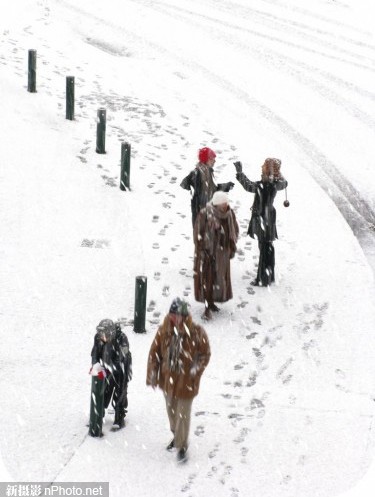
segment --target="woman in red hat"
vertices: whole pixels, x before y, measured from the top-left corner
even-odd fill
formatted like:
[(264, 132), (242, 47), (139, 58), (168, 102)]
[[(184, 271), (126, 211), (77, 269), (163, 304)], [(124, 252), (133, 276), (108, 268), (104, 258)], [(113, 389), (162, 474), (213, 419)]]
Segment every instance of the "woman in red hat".
[(193, 228), (197, 216), (200, 210), (205, 207), (207, 203), (211, 200), (214, 193), (219, 190), (226, 192), (233, 188), (234, 184), (233, 182), (229, 182), (220, 184), (216, 184), (214, 178), (214, 173), (213, 169), (215, 162), (216, 155), (214, 151), (208, 147), (204, 147), (198, 151), (198, 159), (199, 161), (194, 170), (189, 173), (182, 181), (180, 185), (183, 188), (190, 191), (193, 189), (191, 202), (192, 218)]

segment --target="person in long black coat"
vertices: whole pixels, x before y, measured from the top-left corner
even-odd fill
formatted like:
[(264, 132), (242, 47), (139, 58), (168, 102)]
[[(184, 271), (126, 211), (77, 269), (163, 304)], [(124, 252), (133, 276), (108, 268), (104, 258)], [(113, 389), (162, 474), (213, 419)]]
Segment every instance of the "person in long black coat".
[(271, 158), (267, 158), (262, 167), (262, 175), (260, 181), (250, 181), (242, 171), (242, 165), (240, 161), (234, 163), (237, 172), (236, 177), (245, 190), (255, 194), (252, 208), (252, 213), (248, 229), (249, 236), (258, 240), (259, 252), (259, 260), (257, 276), (252, 284), (256, 286), (267, 286), (275, 281), (275, 252), (273, 242), (278, 237), (276, 226), (276, 210), (273, 204), (277, 192), (286, 188), (288, 184), (280, 172), (281, 162), (279, 159)]
[(104, 395), (104, 409), (107, 409), (112, 399), (112, 404), (115, 410), (114, 426), (122, 429), (125, 425), (125, 419), (128, 402), (127, 394), (128, 384), (132, 376), (132, 359), (127, 336), (122, 331), (119, 323), (115, 323), (109, 319), (103, 319), (96, 328), (97, 333), (94, 338), (94, 345), (91, 352), (92, 362), (93, 365), (98, 362), (105, 368), (107, 373), (105, 390)]
[(213, 194), (217, 191), (229, 192), (233, 187), (235, 183), (231, 182), (216, 184), (214, 177), (214, 167), (216, 155), (214, 151), (208, 147), (204, 147), (198, 151), (198, 162), (194, 170), (191, 171), (182, 181), (180, 185), (183, 189), (189, 190), (192, 194), (191, 202), (192, 220), (193, 228), (197, 216), (201, 209), (205, 207), (208, 202), (212, 199)]

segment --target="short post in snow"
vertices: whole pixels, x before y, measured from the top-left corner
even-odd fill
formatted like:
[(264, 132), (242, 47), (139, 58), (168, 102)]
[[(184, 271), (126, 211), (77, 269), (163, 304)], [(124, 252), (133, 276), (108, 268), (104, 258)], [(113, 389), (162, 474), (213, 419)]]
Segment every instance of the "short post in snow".
[(32, 93), (36, 93), (36, 62), (37, 54), (36, 50), (29, 50), (28, 53), (28, 91)]
[(135, 284), (135, 297), (134, 320), (134, 332), (141, 333), (146, 333), (145, 325), (146, 309), (147, 285), (147, 277), (143, 276), (137, 276)]
[(91, 400), (90, 411), (89, 434), (94, 437), (102, 437), (102, 428), (104, 413), (104, 404), (105, 378), (104, 373), (100, 371), (95, 374), (92, 374)]
[(120, 185), (120, 189), (123, 191), (130, 189), (130, 171), (131, 149), (131, 144), (124, 141), (121, 145), (121, 170)]
[(70, 120), (74, 120), (75, 94), (74, 96), (75, 90), (75, 78), (72, 76), (67, 76), (66, 79), (66, 119)]
[(97, 112), (97, 125), (96, 148), (96, 152), (100, 154), (105, 154), (105, 145), (106, 123), (106, 109), (102, 108), (100, 108)]

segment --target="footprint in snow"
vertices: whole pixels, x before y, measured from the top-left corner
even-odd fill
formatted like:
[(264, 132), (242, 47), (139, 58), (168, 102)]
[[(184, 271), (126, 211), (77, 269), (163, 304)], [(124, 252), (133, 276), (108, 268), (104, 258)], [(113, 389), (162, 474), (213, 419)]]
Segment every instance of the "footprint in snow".
[(247, 436), (251, 431), (249, 428), (243, 427), (245, 428), (241, 428), (239, 435), (233, 440), (235, 442), (233, 443), (239, 444), (244, 442)]
[(238, 305), (237, 303), (237, 307), (240, 308), (245, 308), (248, 303), (247, 301), (241, 301)]
[[(208, 454), (209, 458), (211, 458), (211, 459), (215, 457), (216, 457), (217, 454), (219, 450), (220, 446), (220, 445), (218, 442), (217, 445), (216, 443), (214, 447)], [(212, 470), (214, 468), (213, 466)]]
[(194, 434), (199, 437), (200, 436), (204, 434), (205, 430), (204, 426), (200, 425), (198, 426), (197, 427), (194, 433)]
[(290, 374), (287, 376), (283, 379), (282, 378), (282, 383), (285, 384), (286, 384), (290, 383), (291, 379), (292, 381), (293, 375)]
[(181, 491), (181, 492), (185, 492), (189, 490), (190, 490), (192, 484), (197, 475), (197, 473), (192, 473), (188, 478), (188, 482), (184, 485), (182, 486)]
[(147, 308), (148, 313), (149, 312), (152, 312), (155, 308), (156, 306), (156, 302), (153, 300), (151, 300)]
[(257, 372), (253, 372), (253, 373), (249, 375), (248, 380), (246, 384), (247, 387), (252, 387), (255, 383), (256, 385), (257, 376), (258, 378), (258, 374)]
[(238, 364), (234, 366), (234, 369), (237, 370), (243, 369), (244, 365), (248, 364), (246, 363), (240, 363), (242, 364)]

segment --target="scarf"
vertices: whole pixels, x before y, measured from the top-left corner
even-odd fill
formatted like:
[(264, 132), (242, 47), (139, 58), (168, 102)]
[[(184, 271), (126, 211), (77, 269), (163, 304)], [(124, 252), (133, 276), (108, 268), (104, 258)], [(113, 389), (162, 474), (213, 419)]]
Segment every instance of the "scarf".
[(169, 346), (168, 355), (168, 367), (170, 371), (176, 373), (180, 374), (183, 370), (183, 360), (184, 352), (182, 344), (183, 340), (186, 335), (190, 336), (190, 331), (188, 323), (185, 321), (182, 325), (184, 330), (179, 330), (174, 327), (173, 330), (173, 335)]
[(204, 186), (202, 190), (199, 194), (204, 195), (205, 201), (203, 205), (210, 200), (217, 189), (217, 186), (214, 180), (214, 175), (213, 168), (207, 165), (202, 163), (198, 163), (196, 167), (200, 174), (201, 178), (201, 182)]
[(207, 217), (207, 224), (208, 232), (212, 232), (221, 229), (221, 220), (228, 220), (229, 234), (229, 238), (236, 246), (237, 240), (237, 235), (235, 227), (234, 217), (234, 213), (230, 207), (224, 212), (216, 207), (212, 203), (208, 203), (206, 207)]

